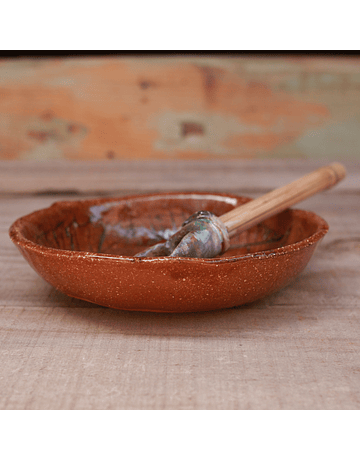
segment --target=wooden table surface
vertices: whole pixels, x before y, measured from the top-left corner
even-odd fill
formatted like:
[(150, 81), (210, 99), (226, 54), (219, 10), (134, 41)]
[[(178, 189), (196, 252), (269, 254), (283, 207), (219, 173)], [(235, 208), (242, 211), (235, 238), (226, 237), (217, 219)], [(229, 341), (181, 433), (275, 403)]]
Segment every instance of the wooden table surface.
[(348, 177), (334, 189), (311, 198), (296, 207), (314, 211), (328, 221), (330, 230), (302, 274), (282, 291), (249, 305), (214, 312), (185, 314), (157, 314), (117, 311), (70, 298), (57, 291), (40, 278), (25, 261), (8, 237), (8, 228), (16, 218), (59, 200), (98, 196), (112, 196), (161, 190), (197, 190), (228, 191), (255, 197), (284, 184), (326, 163), (303, 160), (216, 161), (73, 162), (54, 161), (42, 162), (0, 162), (0, 271), (0, 356), (0, 409), (360, 409), (360, 165), (347, 163)]

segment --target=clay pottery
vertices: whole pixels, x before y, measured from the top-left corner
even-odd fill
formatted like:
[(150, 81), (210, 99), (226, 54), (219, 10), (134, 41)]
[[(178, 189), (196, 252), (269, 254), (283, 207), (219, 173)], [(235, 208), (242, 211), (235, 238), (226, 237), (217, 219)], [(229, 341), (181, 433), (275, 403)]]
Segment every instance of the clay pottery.
[(319, 242), (327, 232), (328, 226), (324, 220), (312, 212), (289, 209), (232, 238), (230, 249), (220, 257), (209, 259), (155, 257), (149, 258), (136, 258), (132, 256), (148, 247), (167, 238), (193, 213), (200, 210), (207, 210), (219, 216), (242, 204), (249, 202), (250, 198), (227, 194), (204, 192), (177, 192), (75, 201), (62, 201), (18, 219), (10, 228), (10, 236), (24, 257), (37, 273), (58, 290), (70, 296), (104, 306), (125, 310), (167, 312), (181, 312), (202, 311), (232, 307), (252, 302), (285, 286), (304, 269)]

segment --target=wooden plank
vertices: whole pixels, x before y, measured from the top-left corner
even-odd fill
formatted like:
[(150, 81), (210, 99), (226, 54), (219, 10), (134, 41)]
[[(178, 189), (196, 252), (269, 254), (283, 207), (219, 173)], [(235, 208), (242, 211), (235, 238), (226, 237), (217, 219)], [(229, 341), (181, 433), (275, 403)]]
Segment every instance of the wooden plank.
[[(249, 193), (264, 192), (288, 183), (329, 162), (324, 161), (282, 160), (269, 160), (257, 161), (253, 160), (201, 161), (190, 160), (168, 161), (153, 161), (144, 162), (126, 161), (96, 162), (56, 161), (38, 162), (34, 161), (24, 162), (0, 162), (0, 194), (49, 193), (110, 194), (125, 192), (156, 190), (226, 190), (230, 191), (241, 190)], [(359, 191), (360, 162), (343, 162), (348, 170), (348, 177), (336, 187), (338, 191)]]
[(2, 366), (1, 409), (360, 409), (359, 382), (358, 337), (359, 315), (346, 305), (341, 308), (330, 308), (326, 305), (302, 304), (292, 308), (258, 303), (248, 308), (239, 308), (198, 315), (157, 315), (130, 313), (108, 310), (68, 301), (48, 291), (48, 297), (52, 297), (52, 302), (23, 309), (7, 307), (1, 310), (2, 333), (1, 358)]
[[(330, 230), (306, 269), (295, 281), (279, 292), (247, 306), (199, 314), (157, 314), (116, 311), (70, 298), (56, 291), (36, 274), (26, 263), (8, 237), (8, 227), (19, 216), (49, 205), (59, 197), (9, 195), (0, 199), (0, 373), (0, 409), (360, 409), (360, 309), (359, 267), (360, 263), (360, 203), (357, 189), (344, 189), (338, 188), (310, 199), (299, 207), (315, 211), (329, 222)], [(268, 184), (282, 181), (299, 171), (296, 166), (263, 170), (260, 162), (259, 168)], [(150, 170), (144, 165), (147, 173), (139, 171), (151, 190), (159, 185), (150, 181), (154, 170), (156, 178), (162, 175), (154, 165)], [(86, 184), (86, 164), (83, 171), (79, 163), (78, 172), (83, 178), (84, 190), (90, 191), (93, 184)], [(24, 184), (31, 173), (18, 165), (18, 172)], [(191, 171), (194, 177), (202, 187), (202, 174), (200, 168)], [(62, 199), (76, 199), (80, 197), (63, 195)], [(354, 186), (360, 177), (355, 169)], [(241, 175), (246, 179), (249, 169)], [(212, 168), (205, 163), (204, 170)], [(228, 191), (225, 183), (221, 190)], [(241, 192), (240, 188), (230, 190)]]
[(0, 60), (0, 159), (49, 159), (53, 158), (82, 159), (161, 159), (257, 158), (277, 156), (283, 158), (336, 158), (341, 150), (349, 159), (358, 157), (357, 147), (360, 142), (359, 116), (360, 98), (359, 83), (360, 57), (347, 57), (243, 56), (225, 56), (168, 56), (164, 58), (126, 57), (97, 57)]

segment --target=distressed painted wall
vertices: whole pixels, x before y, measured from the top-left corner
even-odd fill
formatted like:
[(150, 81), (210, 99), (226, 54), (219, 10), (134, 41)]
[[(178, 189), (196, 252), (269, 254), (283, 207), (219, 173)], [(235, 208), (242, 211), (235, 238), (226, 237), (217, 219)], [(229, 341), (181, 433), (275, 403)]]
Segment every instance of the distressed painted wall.
[(57, 158), (80, 159), (114, 159), (187, 158), (326, 157), (330, 159), (359, 156), (360, 136), (360, 58), (336, 57), (189, 57), (174, 57), (123, 58), (115, 57), (0, 60), (0, 159), (44, 159)]

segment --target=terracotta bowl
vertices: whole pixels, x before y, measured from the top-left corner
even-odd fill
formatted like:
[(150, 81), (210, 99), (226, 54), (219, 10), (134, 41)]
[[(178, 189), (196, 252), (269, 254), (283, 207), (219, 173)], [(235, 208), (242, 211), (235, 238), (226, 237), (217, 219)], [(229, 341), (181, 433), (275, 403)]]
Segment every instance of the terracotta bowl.
[(277, 290), (284, 286), (304, 269), (319, 242), (328, 230), (328, 225), (323, 219), (311, 212), (290, 209), (233, 238), (228, 252), (220, 257), (211, 259), (173, 258), (160, 257), (148, 258), (133, 258), (134, 254), (166, 238), (188, 217), (196, 211), (204, 209), (220, 215), (250, 200), (249, 198), (226, 194), (202, 192), (166, 193), (76, 201), (55, 202), (51, 207), (34, 212), (17, 220), (10, 228), (10, 237), (30, 265), (50, 284), (67, 295), (104, 306), (126, 310), (168, 312), (202, 311), (232, 307), (251, 302)]

